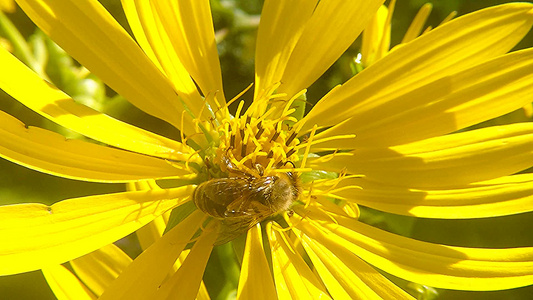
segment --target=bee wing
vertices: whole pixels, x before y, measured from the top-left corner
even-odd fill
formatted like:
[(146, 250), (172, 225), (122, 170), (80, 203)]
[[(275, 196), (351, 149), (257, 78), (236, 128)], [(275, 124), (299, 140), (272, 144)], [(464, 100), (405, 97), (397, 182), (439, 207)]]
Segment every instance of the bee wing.
[(248, 210), (237, 216), (231, 217), (227, 217), (221, 220), (222, 226), (219, 233), (217, 240), (214, 245), (219, 245), (224, 244), (236, 238), (270, 215), (271, 213), (270, 209), (264, 205), (255, 201), (250, 203)]
[(249, 181), (243, 178), (222, 178), (218, 179), (214, 179), (208, 182), (209, 186), (209, 189), (204, 189), (203, 191), (204, 195), (203, 196), (208, 198), (212, 202), (221, 205), (226, 206), (238, 199), (240, 199), (248, 194), (250, 189), (250, 185)]
[(253, 216), (251, 215), (264, 216), (260, 218), (262, 219), (272, 213), (270, 208), (264, 203), (267, 203), (270, 197), (272, 191), (273, 181), (272, 177), (262, 177), (264, 178), (255, 179), (248, 183), (245, 190), (241, 189), (238, 197), (234, 199), (231, 203), (227, 204), (227, 208), (225, 214), (226, 217)]

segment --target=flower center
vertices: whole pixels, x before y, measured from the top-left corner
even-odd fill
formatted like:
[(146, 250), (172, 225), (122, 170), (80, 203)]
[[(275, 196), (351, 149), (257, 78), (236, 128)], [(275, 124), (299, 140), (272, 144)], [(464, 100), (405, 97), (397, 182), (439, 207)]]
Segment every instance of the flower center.
[(215, 163), (219, 166), (222, 171), (231, 175), (240, 175), (237, 173), (246, 173), (258, 178), (264, 176), (269, 176), (281, 172), (285, 172), (294, 167), (294, 162), (298, 160), (296, 147), (299, 143), (297, 137), (297, 132), (289, 130), (288, 126), (274, 120), (267, 120), (263, 118), (248, 117), (244, 118), (234, 118), (219, 126), (218, 130), (220, 134), (220, 143), (216, 152)]

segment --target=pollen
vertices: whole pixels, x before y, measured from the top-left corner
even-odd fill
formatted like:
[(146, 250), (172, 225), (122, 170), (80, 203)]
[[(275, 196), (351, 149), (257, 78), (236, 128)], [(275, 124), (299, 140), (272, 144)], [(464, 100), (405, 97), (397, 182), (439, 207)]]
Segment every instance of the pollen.
[[(217, 152), (217, 164), (221, 166), (229, 165), (223, 160), (230, 160), (231, 164), (237, 167), (240, 171), (259, 176), (272, 174), (276, 170), (278, 171), (286, 166), (293, 167), (295, 162), (298, 160), (297, 147), (300, 142), (297, 137), (298, 133), (280, 120), (271, 120), (264, 118), (259, 118), (247, 116), (240, 118), (235, 118), (228, 120), (219, 127), (220, 143)], [(232, 170), (222, 170), (228, 172)]]

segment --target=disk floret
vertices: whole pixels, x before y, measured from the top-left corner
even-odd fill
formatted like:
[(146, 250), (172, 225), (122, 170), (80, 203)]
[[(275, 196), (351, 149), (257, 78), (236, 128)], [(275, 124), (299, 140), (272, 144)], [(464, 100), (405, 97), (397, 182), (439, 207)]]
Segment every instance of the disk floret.
[(219, 146), (217, 150), (216, 162), (224, 172), (231, 173), (236, 171), (251, 174), (256, 177), (270, 175), (283, 169), (294, 167), (294, 162), (298, 160), (296, 153), (296, 147), (299, 143), (297, 137), (297, 132), (293, 131), (281, 122), (252, 117), (236, 118), (229, 120), (219, 127), (219, 132), (221, 137)]

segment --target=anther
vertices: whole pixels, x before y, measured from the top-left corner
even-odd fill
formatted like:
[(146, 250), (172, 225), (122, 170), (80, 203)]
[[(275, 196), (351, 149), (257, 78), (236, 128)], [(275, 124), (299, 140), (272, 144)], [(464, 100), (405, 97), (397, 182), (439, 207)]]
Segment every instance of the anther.
[(246, 156), (246, 152), (247, 146), (245, 142), (243, 141), (242, 140), (241, 147), (241, 157), (245, 157)]
[(230, 139), (230, 148), (233, 149), (235, 148), (235, 142), (236, 138), (235, 134), (231, 134)]
[(260, 128), (258, 132), (256, 133), (255, 138), (258, 140), (264, 131), (264, 128)]
[(276, 131), (275, 133), (270, 140), (270, 142), (277, 140), (278, 136), (279, 138), (280, 132), (281, 131)]
[(266, 158), (268, 159), (272, 158), (274, 153), (273, 152), (271, 149), (268, 153)]
[(260, 121), (257, 125), (258, 130), (255, 136), (256, 137), (254, 138), (258, 140), (264, 131), (264, 128), (262, 126), (262, 122)]
[(296, 138), (297, 134), (296, 130), (295, 132), (292, 133), (290, 137), (286, 140), (285, 144), (287, 145), (285, 146), (289, 146), (292, 141)]
[(293, 148), (294, 149), (289, 150), (286, 154), (287, 159), (289, 157), (297, 151)]

